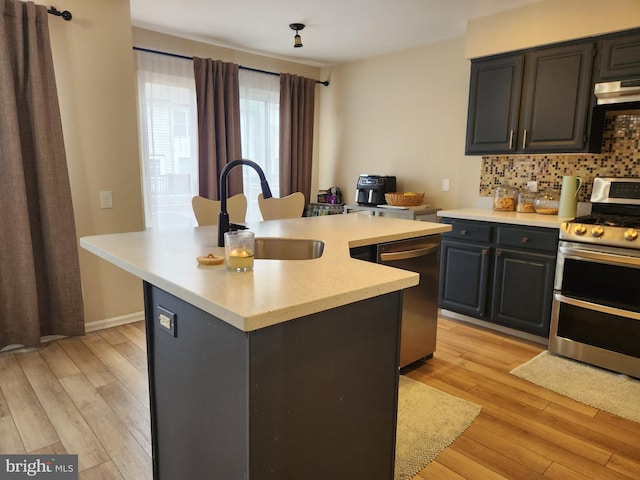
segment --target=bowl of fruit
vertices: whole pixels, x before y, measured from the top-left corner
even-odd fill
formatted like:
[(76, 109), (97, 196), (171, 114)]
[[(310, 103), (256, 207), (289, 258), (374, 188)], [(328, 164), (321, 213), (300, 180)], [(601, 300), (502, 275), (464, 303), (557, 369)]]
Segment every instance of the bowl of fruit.
[(388, 193), (385, 193), (385, 199), (387, 203), (392, 206), (418, 206), (422, 204), (424, 197), (425, 193), (405, 192), (404, 193), (398, 192), (392, 192)]

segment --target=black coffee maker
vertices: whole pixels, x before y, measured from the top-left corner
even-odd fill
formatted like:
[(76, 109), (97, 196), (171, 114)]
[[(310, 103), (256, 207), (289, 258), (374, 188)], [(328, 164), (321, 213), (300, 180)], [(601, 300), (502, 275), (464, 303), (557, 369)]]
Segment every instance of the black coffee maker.
[(377, 175), (361, 174), (358, 179), (356, 190), (356, 196), (355, 200), (358, 205), (378, 205), (386, 203), (385, 197), (385, 193), (396, 192), (396, 176), (383, 176)]

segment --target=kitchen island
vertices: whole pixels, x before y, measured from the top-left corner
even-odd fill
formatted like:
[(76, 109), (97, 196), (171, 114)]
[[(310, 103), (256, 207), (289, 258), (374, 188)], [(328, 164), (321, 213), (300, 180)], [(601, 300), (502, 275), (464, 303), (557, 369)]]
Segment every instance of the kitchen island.
[(220, 266), (199, 266), (196, 256), (224, 253), (217, 245), (216, 227), (104, 235), (80, 239), (83, 247), (144, 280), (151, 404), (154, 478), (295, 479), (358, 478), (393, 479), (393, 472), (402, 290), (418, 283), (415, 273), (349, 258), (349, 248), (442, 233), (451, 229), (448, 225), (355, 215), (338, 215), (262, 222), (249, 225), (258, 237), (304, 238), (324, 241), (324, 255), (314, 260), (256, 260), (253, 273), (233, 273)]

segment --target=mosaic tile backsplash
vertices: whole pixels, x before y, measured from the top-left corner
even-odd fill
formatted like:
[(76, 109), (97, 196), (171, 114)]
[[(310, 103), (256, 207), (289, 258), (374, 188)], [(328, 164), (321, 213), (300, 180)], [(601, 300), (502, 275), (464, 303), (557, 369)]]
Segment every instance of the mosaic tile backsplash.
[(493, 196), (495, 187), (506, 182), (521, 190), (526, 190), (527, 181), (537, 181), (538, 191), (549, 189), (560, 191), (564, 174), (582, 177), (583, 185), (579, 192), (578, 201), (589, 202), (594, 177), (640, 177), (640, 114), (619, 114), (606, 117), (603, 137), (602, 154), (552, 154), (497, 156), (483, 156), (479, 196)]

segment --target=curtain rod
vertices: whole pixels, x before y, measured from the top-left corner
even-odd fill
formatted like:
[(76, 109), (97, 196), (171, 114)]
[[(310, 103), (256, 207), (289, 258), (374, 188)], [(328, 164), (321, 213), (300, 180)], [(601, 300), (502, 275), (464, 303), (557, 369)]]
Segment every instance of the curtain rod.
[(56, 7), (51, 6), (47, 11), (48, 13), (53, 15), (62, 17), (65, 21), (70, 21), (72, 18), (72, 13), (66, 10), (62, 11), (57, 10)]
[[(134, 46), (133, 49), (134, 50), (157, 54), (178, 58), (189, 60), (193, 60), (193, 57), (177, 54), (155, 50), (138, 47)], [(241, 69), (270, 75), (279, 76), (280, 74), (275, 72), (267, 71), (250, 67), (240, 65), (239, 68)], [(329, 86), (329, 81), (324, 81), (316, 80), (316, 83), (321, 84), (325, 86)]]

